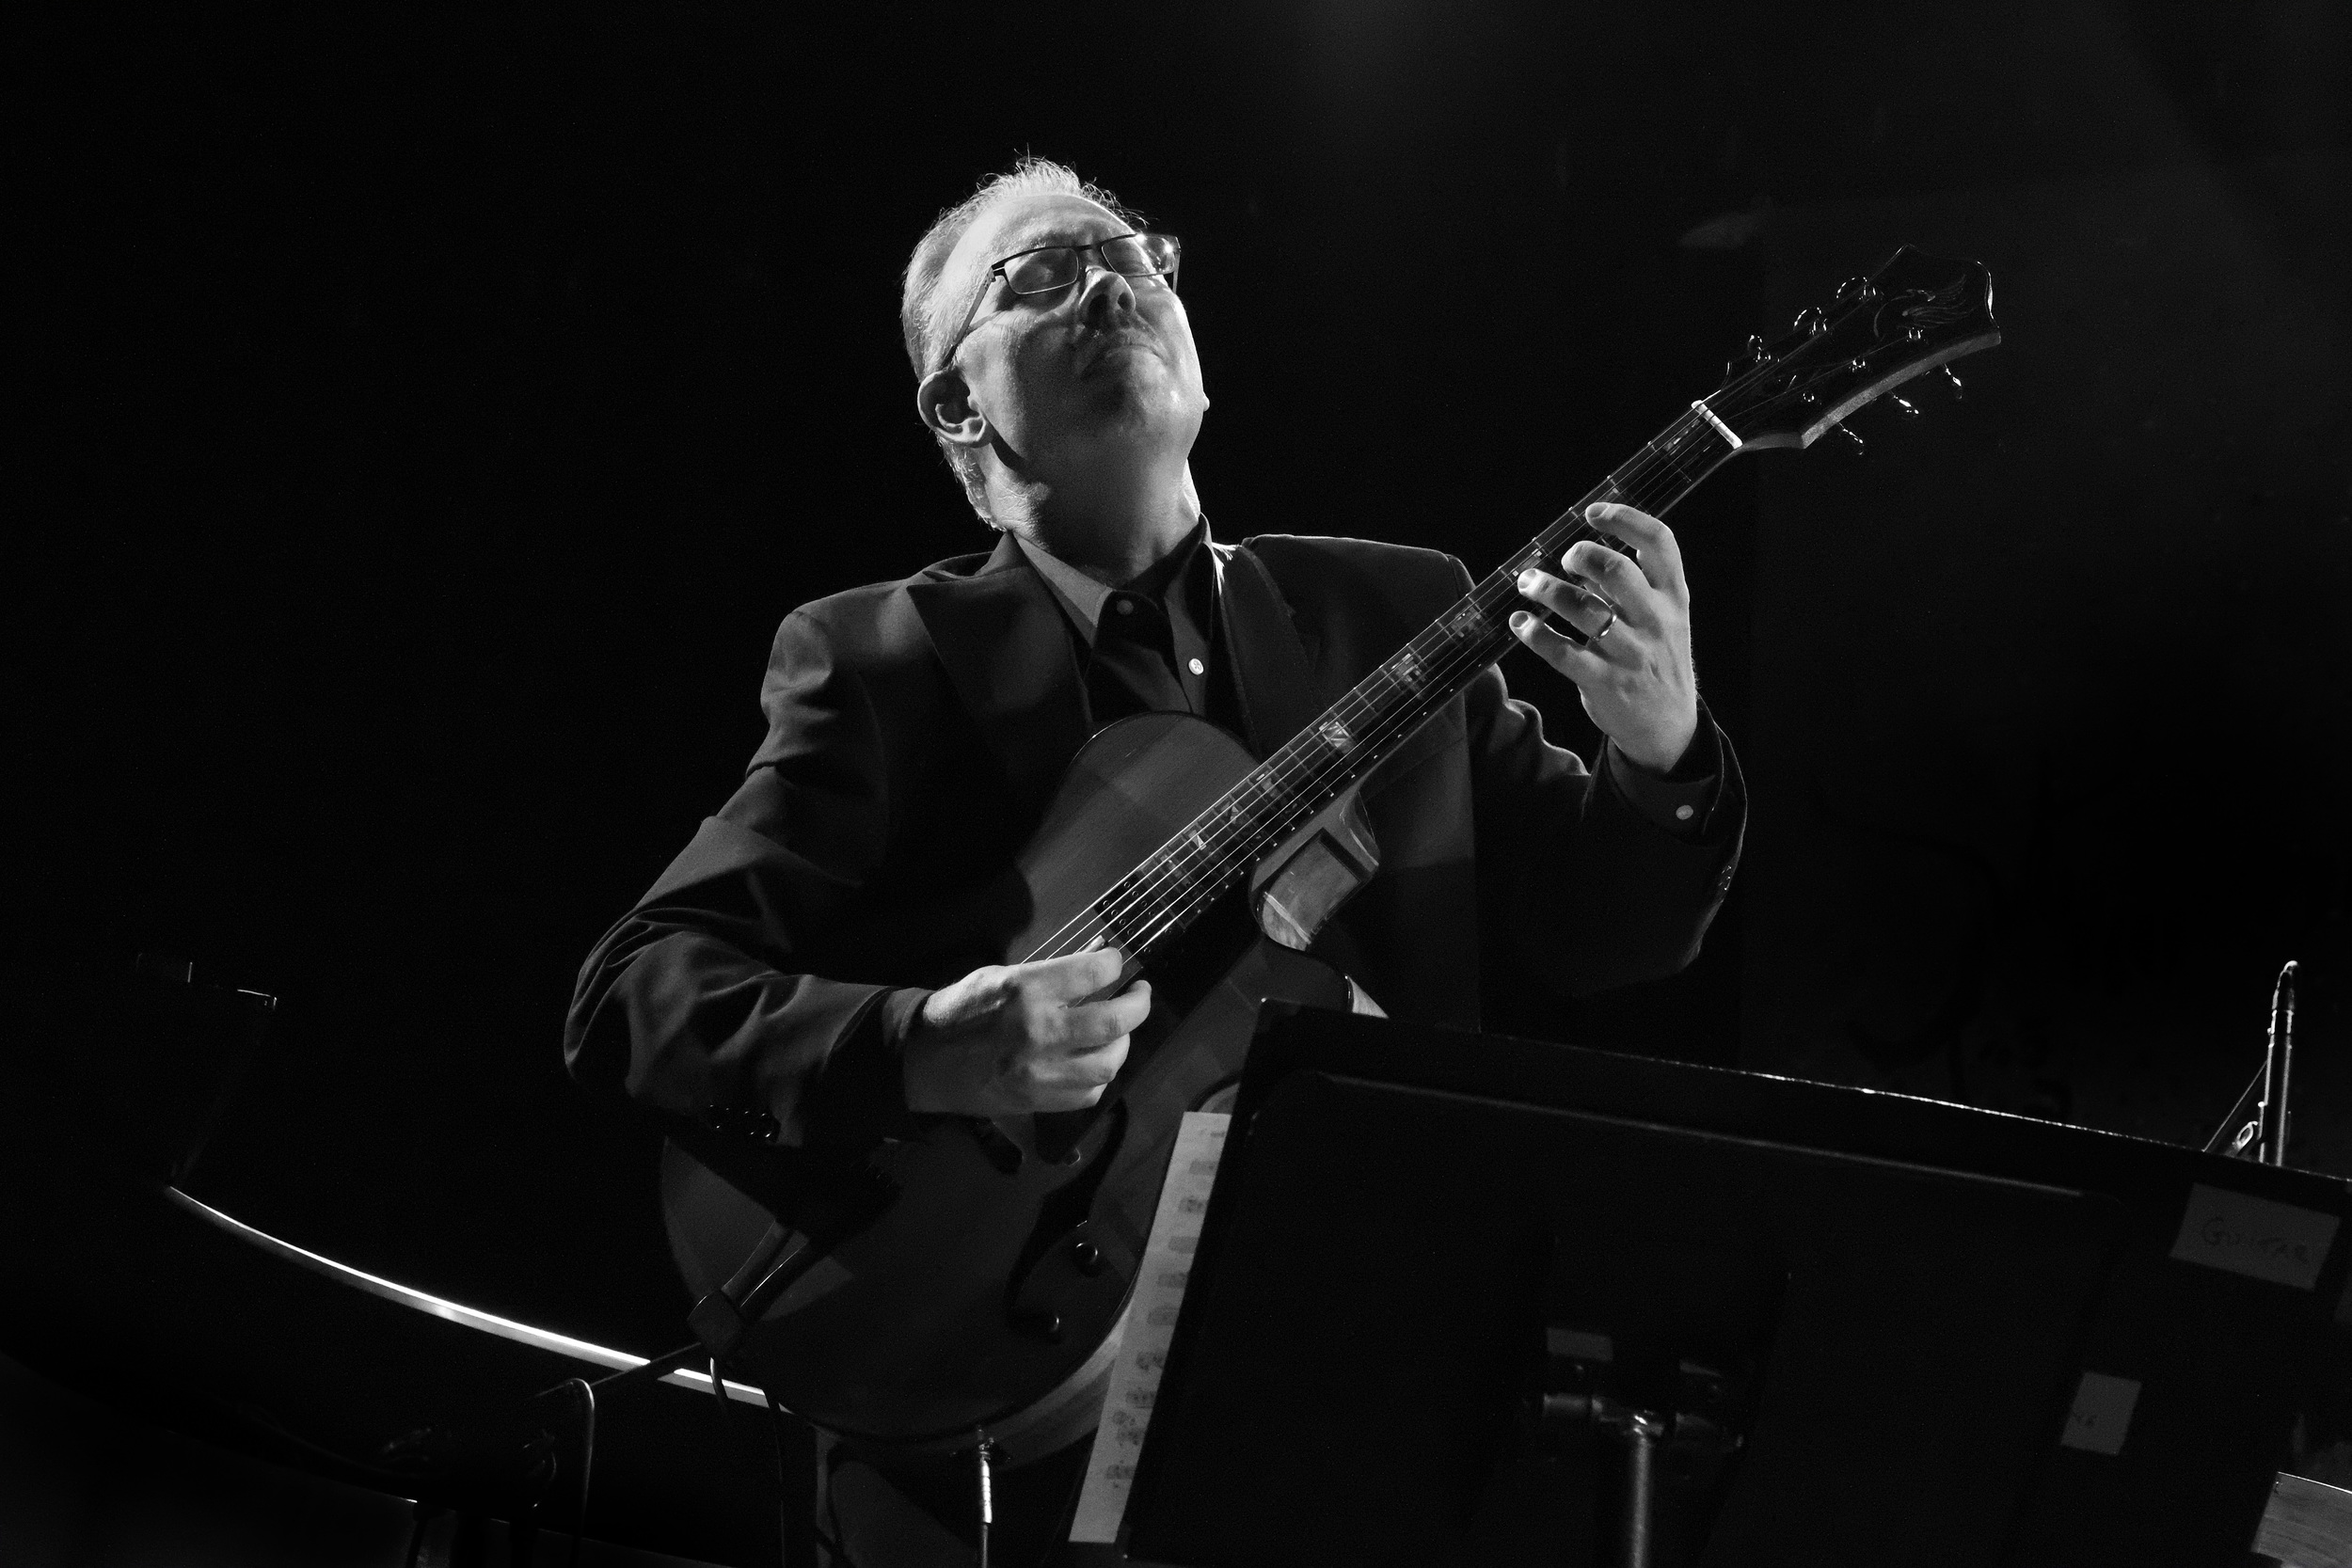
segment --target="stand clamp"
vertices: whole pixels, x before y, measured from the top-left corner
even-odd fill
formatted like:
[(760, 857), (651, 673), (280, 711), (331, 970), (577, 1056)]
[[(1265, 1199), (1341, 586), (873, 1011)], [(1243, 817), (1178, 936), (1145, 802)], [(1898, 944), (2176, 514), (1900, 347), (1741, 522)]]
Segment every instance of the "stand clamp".
[(1646, 1409), (1594, 1388), (1609, 1372), (1608, 1363), (1554, 1357), (1553, 1377), (1573, 1386), (1545, 1391), (1532, 1402), (1531, 1423), (1539, 1445), (1556, 1450), (1600, 1433), (1623, 1444), (1626, 1457), (1621, 1568), (1655, 1568), (1659, 1462), (1669, 1453), (1703, 1465), (1722, 1463), (1738, 1451), (1743, 1439), (1720, 1418), (1727, 1391), (1719, 1373), (1684, 1364), (1675, 1402), (1686, 1408), (1667, 1410)]

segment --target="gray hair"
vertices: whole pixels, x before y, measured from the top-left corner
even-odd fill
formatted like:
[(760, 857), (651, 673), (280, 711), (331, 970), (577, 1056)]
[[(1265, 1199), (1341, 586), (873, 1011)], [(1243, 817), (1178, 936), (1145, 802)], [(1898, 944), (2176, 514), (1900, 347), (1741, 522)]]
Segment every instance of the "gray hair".
[[(900, 317), (904, 345), (918, 381), (931, 372), (934, 356), (957, 324), (946, 317), (965, 301), (940, 297), (946, 262), (962, 237), (986, 210), (1002, 198), (1038, 194), (1070, 195), (1092, 201), (1124, 223), (1140, 228), (1142, 219), (1106, 190), (1086, 181), (1069, 167), (1049, 159), (1025, 154), (1008, 170), (985, 177), (968, 198), (940, 214), (914, 248), (904, 276)], [(978, 459), (973, 452), (934, 435), (946, 459), (981, 519), (989, 521)]]

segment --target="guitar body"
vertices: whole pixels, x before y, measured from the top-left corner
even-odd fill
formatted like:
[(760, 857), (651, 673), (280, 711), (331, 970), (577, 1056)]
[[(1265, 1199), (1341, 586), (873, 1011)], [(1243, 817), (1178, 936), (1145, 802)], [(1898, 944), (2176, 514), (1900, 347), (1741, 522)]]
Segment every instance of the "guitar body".
[[(886, 1447), (967, 1446), (978, 1428), (1009, 1446), (1037, 1451), (1090, 1429), (1109, 1359), (1100, 1353), (1132, 1288), (1180, 1119), (1237, 1078), (1263, 1000), (1349, 1006), (1350, 984), (1322, 962), (1261, 937), (1237, 895), (1224, 899), (1147, 968), (1154, 1003), (1119, 1076), (1093, 1111), (984, 1122), (945, 1117), (918, 1138), (885, 1145), (870, 1162), (889, 1196), (879, 1216), (833, 1248), (784, 1294), (730, 1363), (730, 1374), (763, 1384), (794, 1411), (843, 1436)], [(1105, 728), (1073, 759), (1038, 832), (1016, 864), (1033, 915), (1006, 949), (1008, 960), (1037, 951), (1086, 916), (1136, 866), (1259, 765), (1224, 731), (1182, 714), (1145, 714)], [(673, 1249), (690, 1286), (701, 1295), (727, 1279), (769, 1232), (773, 1216), (760, 1204), (672, 1145), (664, 1154), (663, 1201)]]

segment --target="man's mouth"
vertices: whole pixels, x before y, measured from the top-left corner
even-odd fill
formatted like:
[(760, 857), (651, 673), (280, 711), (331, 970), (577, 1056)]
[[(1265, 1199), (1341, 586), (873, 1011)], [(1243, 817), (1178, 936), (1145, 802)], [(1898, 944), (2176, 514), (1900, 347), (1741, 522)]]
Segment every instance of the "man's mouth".
[(1089, 370), (1122, 349), (1144, 350), (1156, 353), (1160, 350), (1157, 341), (1149, 331), (1139, 327), (1127, 327), (1100, 332), (1081, 342), (1081, 363)]

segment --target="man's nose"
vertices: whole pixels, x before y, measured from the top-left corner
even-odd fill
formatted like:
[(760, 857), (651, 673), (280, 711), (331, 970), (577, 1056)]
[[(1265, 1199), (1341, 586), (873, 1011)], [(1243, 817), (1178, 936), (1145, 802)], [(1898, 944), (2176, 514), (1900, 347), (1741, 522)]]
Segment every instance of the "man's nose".
[(1077, 312), (1082, 320), (1089, 322), (1136, 309), (1133, 284), (1126, 277), (1098, 262), (1087, 267), (1082, 278)]

